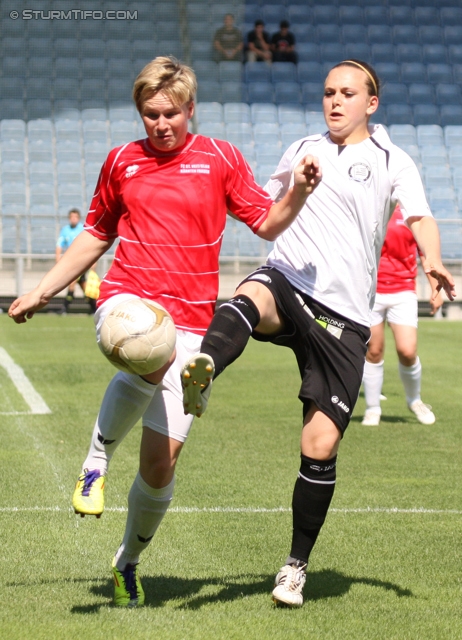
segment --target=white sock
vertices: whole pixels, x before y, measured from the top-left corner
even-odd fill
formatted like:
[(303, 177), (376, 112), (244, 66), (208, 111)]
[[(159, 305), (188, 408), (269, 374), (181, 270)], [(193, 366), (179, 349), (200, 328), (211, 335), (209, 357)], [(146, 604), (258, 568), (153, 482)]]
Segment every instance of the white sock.
[(125, 533), (122, 543), (115, 556), (115, 564), (119, 570), (124, 570), (127, 563), (134, 564), (138, 563), (140, 554), (149, 544), (160, 524), (172, 500), (175, 481), (175, 476), (166, 487), (159, 489), (152, 488), (142, 479), (139, 472), (129, 493), (128, 502), (128, 512)]
[(405, 390), (406, 400), (408, 405), (412, 404), (415, 400), (420, 400), (422, 367), (419, 357), (417, 356), (415, 364), (409, 367), (404, 366), (399, 362), (399, 374)]
[(381, 414), (380, 399), (380, 395), (382, 390), (384, 375), (384, 360), (377, 364), (366, 361), (365, 364), (363, 376), (363, 386), (366, 404), (366, 410), (370, 410)]
[(104, 475), (107, 471), (108, 464), (119, 444), (142, 416), (152, 399), (156, 390), (156, 385), (150, 384), (140, 377), (120, 371), (114, 377), (109, 384), (102, 402), (101, 408), (94, 427), (90, 448), (87, 457), (84, 462), (82, 469), (99, 469)]

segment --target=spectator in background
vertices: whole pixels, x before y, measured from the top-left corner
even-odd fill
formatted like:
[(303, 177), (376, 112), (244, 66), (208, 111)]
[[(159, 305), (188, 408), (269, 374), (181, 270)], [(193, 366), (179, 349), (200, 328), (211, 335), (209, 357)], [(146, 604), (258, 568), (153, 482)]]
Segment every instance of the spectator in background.
[(215, 59), (217, 62), (226, 61), (237, 61), (242, 62), (243, 40), (241, 32), (234, 25), (234, 16), (231, 14), (226, 14), (224, 18), (224, 25), (215, 32), (213, 45), (216, 52), (215, 55)]
[[(81, 215), (79, 209), (74, 208), (69, 211), (68, 216), (69, 223), (62, 228), (57, 242), (55, 254), (56, 262), (60, 260), (63, 254), (69, 247), (76, 237), (83, 231), (84, 227), (81, 221)], [(87, 273), (85, 272), (76, 280), (70, 284), (64, 300), (64, 304), (61, 313), (67, 313), (70, 305), (74, 299), (75, 285), (79, 284), (85, 296)], [(92, 314), (96, 312), (96, 300), (87, 297)]]
[(263, 61), (270, 64), (272, 60), (272, 54), (269, 34), (264, 29), (264, 24), (263, 20), (257, 20), (254, 25), (254, 29), (248, 33), (247, 40), (248, 44), (247, 53), (247, 62), (256, 62)]
[(295, 37), (293, 33), (289, 31), (290, 23), (286, 20), (282, 20), (280, 23), (280, 30), (272, 36), (271, 47), (273, 54), (273, 62), (291, 62), (295, 64), (297, 63), (297, 55), (295, 51)]

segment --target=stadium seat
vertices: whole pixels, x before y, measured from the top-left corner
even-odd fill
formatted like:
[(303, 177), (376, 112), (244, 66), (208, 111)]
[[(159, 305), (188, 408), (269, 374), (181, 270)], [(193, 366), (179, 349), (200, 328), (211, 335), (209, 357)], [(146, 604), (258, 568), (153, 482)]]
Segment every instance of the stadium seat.
[(453, 75), (453, 81), (457, 83), (462, 83), (462, 64), (460, 63), (452, 65)]
[(106, 158), (108, 150), (108, 146), (104, 143), (98, 142), (84, 142), (84, 157), (86, 162), (98, 162), (102, 165)]
[(430, 145), (420, 146), (421, 159), (424, 166), (435, 165), (442, 165), (448, 163), (448, 158), (446, 148), (445, 146)]
[(110, 125), (110, 134), (111, 146), (114, 147), (121, 146), (133, 140), (137, 139), (137, 131), (135, 127), (134, 122), (112, 122)]
[(451, 65), (443, 64), (432, 63), (427, 65), (427, 77), (428, 81), (435, 84), (440, 83), (452, 83), (454, 79)]
[(450, 64), (462, 64), (462, 44), (452, 44), (448, 46), (448, 60)]
[(79, 82), (77, 79), (70, 77), (59, 77), (54, 80), (53, 85), (53, 92), (55, 98), (60, 98), (63, 96), (72, 96), (77, 102), (79, 95)]
[(25, 162), (25, 149), (24, 142), (20, 140), (4, 140), (1, 144), (1, 152), (2, 162)]
[(280, 129), (280, 133), (282, 148), (285, 149), (298, 140), (305, 137), (307, 135), (306, 124), (299, 124), (287, 123), (281, 125)]
[(339, 7), (338, 14), (338, 18), (339, 24), (344, 25), (362, 25), (364, 21), (364, 16), (362, 7), (358, 6), (350, 5), (343, 5), (343, 4)]
[(281, 126), (283, 124), (290, 123), (296, 125), (301, 124), (305, 125), (305, 108), (301, 105), (297, 105), (283, 104), (278, 106), (277, 113), (278, 111), (278, 120)]
[(81, 70), (82, 78), (91, 79), (98, 79), (103, 83), (106, 78), (106, 69), (107, 71), (106, 61), (102, 58), (85, 57), (85, 58), (81, 60)]
[(315, 73), (319, 73), (320, 65), (320, 56), (319, 47), (317, 43), (313, 42), (297, 42), (296, 48), (299, 62), (299, 64), (309, 64), (313, 65), (313, 67), (310, 75)]
[[(92, 58), (104, 58), (104, 42), (97, 38), (91, 38), (83, 37), (80, 41), (80, 55), (82, 59), (87, 57)], [(151, 42), (149, 40), (149, 46), (151, 46)]]
[[(78, 60), (81, 47), (79, 40), (75, 37), (59, 37), (61, 38), (54, 38), (52, 51), (56, 60), (61, 59), (71, 59)], [(61, 22), (60, 27), (63, 26)]]
[(271, 80), (273, 83), (284, 82), (297, 82), (297, 68), (295, 64), (286, 62), (274, 62), (271, 66)]
[(286, 8), (284, 4), (264, 4), (261, 7), (261, 13), (266, 24), (267, 23), (278, 23), (282, 20), (287, 19), (287, 15)]
[(445, 44), (444, 36), (444, 32), (442, 28), (438, 25), (438, 21), (429, 25), (421, 26), (418, 28), (419, 34), (419, 40), (421, 45), (432, 44)]
[(462, 107), (459, 103), (454, 105), (442, 105), (440, 109), (441, 115), (441, 126), (458, 125), (462, 125)]
[(372, 60), (374, 64), (380, 62), (395, 62), (395, 46), (388, 42), (386, 43), (375, 43), (371, 44), (371, 52)]
[(416, 128), (418, 144), (421, 146), (444, 146), (444, 136), (443, 129), (437, 124), (430, 124), (426, 125), (417, 126)]
[[(352, 58), (366, 61), (371, 59), (371, 50), (369, 46), (365, 40), (354, 42), (347, 42), (344, 46), (345, 53), (346, 59), (352, 59)], [(345, 44), (345, 38), (344, 41)]]
[(216, 102), (199, 102), (196, 106), (196, 116), (199, 123), (221, 123), (224, 121), (223, 112), (223, 107), (220, 103)]
[(108, 130), (107, 126), (106, 121), (94, 120), (84, 120), (82, 123), (82, 131), (84, 144), (86, 142), (98, 142), (107, 143), (108, 137)]
[(296, 45), (297, 53), (299, 50), (299, 45), (305, 45), (311, 43), (315, 43), (316, 37), (316, 26), (310, 23), (306, 23), (307, 16), (306, 15), (306, 8), (303, 8), (304, 15), (304, 21), (298, 21), (293, 18), (290, 22), (290, 31), (294, 34), (296, 41)]
[(342, 44), (332, 42), (328, 44), (324, 43), (320, 45), (320, 54), (321, 58), (325, 63), (330, 62), (328, 63), (336, 64), (340, 62), (345, 59), (344, 53), (344, 49)]
[(58, 231), (56, 223), (56, 219), (53, 215), (49, 217), (31, 217), (30, 223), (31, 241), (31, 249), (32, 253), (43, 254), (54, 254)]
[(242, 82), (242, 65), (240, 62), (224, 61), (219, 63), (219, 79), (221, 83), (228, 82)]
[(0, 78), (0, 97), (3, 99), (7, 98), (18, 99), (23, 99), (24, 95), (25, 83), (23, 78), (13, 78), (9, 77), (7, 78), (3, 77), (5, 78)]
[(393, 43), (396, 45), (404, 43), (417, 43), (419, 40), (419, 36), (417, 28), (412, 24), (401, 24), (397, 23), (392, 28), (392, 33)]
[(4, 253), (18, 253), (27, 251), (26, 244), (26, 219), (20, 215), (24, 210), (23, 205), (4, 205), (2, 219), (2, 231), (1, 235), (2, 241), (0, 248)]
[(441, 7), (440, 12), (440, 23), (442, 27), (453, 25), (462, 25), (462, 8), (458, 7), (451, 7)]
[(26, 187), (25, 182), (21, 180), (22, 181), (16, 182), (7, 182), (2, 185), (2, 206), (15, 205), (25, 207), (26, 203)]
[[(190, 43), (190, 51), (191, 57), (194, 63), (199, 60), (210, 60), (213, 54), (212, 49), (212, 45), (211, 41), (205, 40), (195, 40)], [(143, 53), (147, 53), (145, 49)], [(137, 43), (133, 43), (133, 47), (134, 45)]]
[(437, 104), (454, 106), (455, 105), (460, 105), (462, 101), (462, 95), (460, 86), (457, 84), (450, 84), (442, 83), (436, 85), (436, 98)]
[(223, 116), (225, 124), (228, 124), (236, 122), (239, 123), (251, 123), (250, 112), (250, 106), (246, 103), (225, 103), (223, 106)]
[(458, 24), (452, 24), (447, 26), (444, 26), (443, 30), (444, 36), (444, 43), (447, 45), (455, 44), (457, 45), (462, 42), (462, 25)]
[(426, 65), (420, 62), (402, 62), (401, 65), (400, 77), (402, 82), (411, 83), (426, 83)]
[(268, 82), (255, 82), (248, 85), (247, 90), (247, 97), (249, 103), (267, 103), (273, 101), (273, 87), (272, 83)]
[(310, 82), (321, 82), (325, 79), (322, 76), (322, 68), (320, 63), (300, 61), (297, 66), (297, 74), (299, 83)]
[(112, 78), (108, 80), (107, 85), (107, 96), (108, 102), (113, 104), (116, 102), (122, 103), (131, 101), (132, 85), (131, 81), (127, 79), (123, 79), (119, 77), (120, 78)]
[(80, 158), (78, 158), (78, 161), (71, 162), (57, 163), (57, 176), (58, 184), (74, 182), (77, 183), (81, 183), (82, 179), (82, 168)]
[(54, 69), (55, 77), (64, 78), (79, 78), (80, 72), (80, 64), (78, 59), (74, 58), (56, 58), (54, 65)]
[(219, 81), (218, 65), (216, 62), (209, 60), (197, 60), (194, 64), (194, 70), (196, 74), (199, 84), (204, 80)]
[(229, 102), (233, 102), (239, 103), (247, 101), (247, 91), (245, 83), (240, 82), (229, 82), (221, 83), (220, 92), (220, 98), (222, 103)]
[(53, 154), (51, 141), (41, 140), (33, 140), (29, 142), (28, 149), (28, 156), (30, 162), (51, 162), (53, 158)]
[(414, 9), (414, 21), (416, 25), (437, 25), (439, 22), (439, 9), (435, 6), (416, 6)]
[(312, 14), (314, 21), (318, 25), (335, 24), (339, 24), (338, 15), (338, 10), (336, 6), (324, 4), (325, 5), (317, 4), (313, 7)]
[(438, 187), (451, 188), (452, 190), (453, 183), (451, 169), (446, 165), (437, 166), (433, 165), (431, 166), (424, 166), (424, 182), (426, 189), (433, 189)]
[(396, 53), (396, 60), (401, 63), (406, 62), (422, 62), (422, 47), (418, 44), (412, 42), (410, 43), (403, 43), (395, 45)]
[(388, 25), (389, 19), (388, 7), (377, 3), (376, 5), (369, 5), (364, 7), (364, 20), (365, 24), (373, 26), (377, 25), (381, 26), (384, 25)]
[(267, 83), (271, 82), (271, 67), (267, 64), (263, 62), (256, 62), (252, 63), (247, 63), (244, 67), (244, 79), (246, 83), (250, 83), (263, 82)]
[(321, 83), (310, 82), (301, 84), (302, 94), (302, 103), (320, 103), (321, 105), (324, 91), (324, 85)]
[(409, 85), (409, 102), (411, 105), (424, 104), (435, 104), (435, 92), (433, 87), (434, 86), (426, 83), (413, 83)]
[[(316, 38), (319, 45), (325, 45), (326, 43), (330, 43), (336, 46), (341, 40), (341, 34), (340, 27), (335, 23), (331, 23), (329, 24), (318, 24), (316, 28)], [(322, 53), (321, 55), (321, 61), (322, 59)]]
[(17, 56), (5, 55), (2, 59), (2, 75), (5, 77), (25, 77), (27, 72), (27, 68), (26, 57), (21, 55)]
[(393, 82), (389, 82), (383, 86), (381, 94), (381, 103), (385, 105), (393, 104), (408, 104), (408, 93), (407, 86), (403, 83)]
[(423, 62), (427, 64), (432, 63), (447, 63), (447, 49), (445, 45), (441, 44), (423, 44), (422, 47), (422, 54)]
[(5, 119), (0, 121), (0, 140), (16, 140), (23, 141), (25, 137), (26, 131), (26, 124), (24, 120), (20, 119)]
[(274, 85), (274, 100), (276, 104), (299, 104), (301, 99), (300, 90), (300, 86), (298, 82), (280, 82), (275, 84)]
[(413, 124), (413, 114), (412, 110), (410, 106), (406, 104), (389, 104), (387, 107), (387, 121), (388, 125), (395, 124)]
[(30, 183), (52, 183), (54, 170), (52, 160), (47, 162), (30, 162), (28, 166)]
[(445, 144), (449, 147), (455, 146), (462, 147), (462, 125), (449, 125), (444, 127), (444, 138)]
[(375, 70), (377, 74), (381, 81), (390, 82), (399, 82), (400, 78), (400, 65), (394, 62), (379, 62), (375, 64)]
[(401, 3), (400, 5), (394, 6), (389, 6), (389, 15), (390, 23), (396, 25), (414, 25), (414, 15), (413, 11), (411, 7)]
[(223, 123), (215, 122), (214, 123), (210, 122), (205, 122), (198, 125), (198, 133), (205, 136), (214, 138), (225, 139), (225, 126)]
[(44, 205), (51, 208), (49, 209), (54, 211), (55, 192), (54, 185), (52, 181), (48, 182), (34, 182), (30, 184), (30, 206), (40, 205)]
[(51, 120), (44, 120), (33, 120), (28, 122), (27, 127), (27, 134), (29, 142), (36, 140), (45, 140), (51, 143), (53, 136), (53, 126)]
[(435, 124), (439, 125), (440, 121), (440, 113), (439, 109), (436, 105), (426, 104), (417, 104), (413, 107), (414, 113), (414, 122), (415, 126), (418, 126), (428, 124)]
[(122, 121), (126, 122), (133, 121), (137, 116), (137, 112), (134, 105), (130, 105), (123, 107), (115, 107), (110, 105), (108, 111), (108, 117), (111, 122), (115, 122)]
[(203, 80), (198, 86), (197, 98), (199, 102), (212, 102), (221, 100), (221, 85), (218, 81), (208, 80)]

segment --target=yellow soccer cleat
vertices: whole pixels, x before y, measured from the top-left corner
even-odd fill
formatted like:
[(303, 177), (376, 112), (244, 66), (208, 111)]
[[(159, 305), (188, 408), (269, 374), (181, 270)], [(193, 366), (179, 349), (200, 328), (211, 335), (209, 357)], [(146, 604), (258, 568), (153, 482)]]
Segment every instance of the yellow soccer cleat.
[(215, 368), (213, 360), (208, 354), (200, 353), (188, 360), (181, 370), (181, 379), (183, 390), (183, 405), (185, 414), (191, 414), (200, 417), (206, 410), (212, 386), (212, 380), (215, 372)]
[(86, 515), (94, 515), (99, 519), (104, 509), (104, 496), (105, 476), (98, 470), (92, 470), (84, 469), (77, 481), (72, 500), (72, 505), (76, 514), (80, 514), (83, 518)]
[(115, 565), (115, 559), (112, 564), (114, 584), (114, 602), (115, 606), (132, 608), (144, 605), (145, 599), (145, 595), (139, 578), (137, 572), (137, 564), (127, 564), (123, 571), (119, 570)]

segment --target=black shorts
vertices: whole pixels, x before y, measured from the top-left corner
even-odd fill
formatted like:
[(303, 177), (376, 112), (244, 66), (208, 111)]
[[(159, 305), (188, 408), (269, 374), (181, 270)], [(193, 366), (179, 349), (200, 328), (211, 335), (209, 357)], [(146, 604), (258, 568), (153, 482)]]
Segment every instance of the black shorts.
[(264, 341), (291, 348), (296, 356), (302, 380), (299, 397), (303, 404), (303, 417), (307, 414), (312, 402), (335, 423), (343, 434), (348, 425), (359, 394), (370, 332), (369, 328), (343, 317), (294, 288), (280, 271), (271, 267), (261, 267), (250, 275), (243, 281), (258, 281), (269, 289), (274, 297), (280, 314), (284, 323), (284, 328), (279, 334), (267, 336), (254, 331), (252, 335), (255, 340)]

